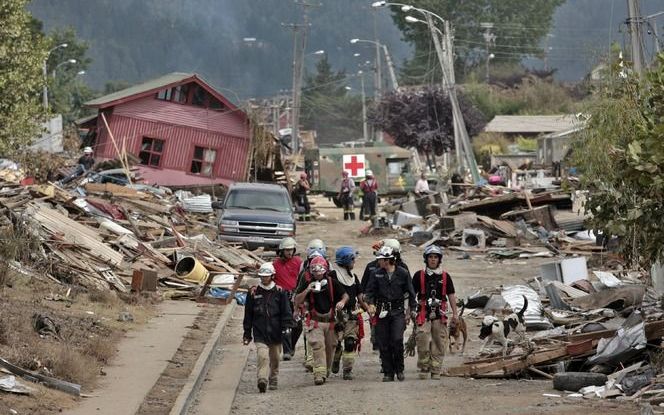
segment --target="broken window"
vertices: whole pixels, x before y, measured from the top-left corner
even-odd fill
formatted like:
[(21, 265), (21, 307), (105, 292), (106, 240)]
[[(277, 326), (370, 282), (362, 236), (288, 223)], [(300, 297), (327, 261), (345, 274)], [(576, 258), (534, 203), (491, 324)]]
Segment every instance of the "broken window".
[(204, 107), (206, 106), (207, 96), (208, 95), (206, 91), (201, 87), (197, 85), (194, 88), (192, 96), (192, 105)]
[(166, 89), (162, 90), (157, 93), (157, 99), (166, 100), (170, 100), (172, 95), (172, 88), (170, 89)]
[(155, 167), (159, 167), (163, 151), (164, 145), (164, 140), (157, 139), (148, 137), (143, 137), (141, 145), (141, 149), (139, 153), (140, 163), (147, 166)]
[(205, 176), (212, 176), (214, 164), (216, 159), (216, 151), (217, 150), (203, 147), (195, 146), (191, 165), (190, 172), (194, 174), (199, 174)]

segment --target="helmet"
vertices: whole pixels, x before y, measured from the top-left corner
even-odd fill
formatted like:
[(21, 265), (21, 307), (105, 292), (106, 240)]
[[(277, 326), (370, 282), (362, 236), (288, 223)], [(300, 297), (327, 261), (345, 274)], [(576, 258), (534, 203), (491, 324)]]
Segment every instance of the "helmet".
[(383, 246), (390, 247), (393, 249), (394, 253), (400, 253), (400, 244), (398, 240), (394, 239), (385, 239), (381, 242), (383, 242)]
[(288, 237), (281, 240), (279, 246), (279, 250), (291, 249), (295, 249), (297, 245), (295, 239), (291, 237)]
[(312, 239), (309, 243), (307, 247), (307, 257), (311, 257), (314, 253), (315, 252), (322, 256), (326, 256), (326, 247), (323, 241), (319, 239)]
[(356, 250), (349, 246), (344, 246), (337, 249), (335, 255), (335, 262), (340, 265), (345, 266), (349, 265), (356, 257)]
[(443, 252), (441, 248), (439, 246), (435, 245), (430, 245), (424, 250), (423, 257), (426, 264), (427, 258), (428, 256), (433, 254), (439, 256), (440, 260), (442, 260), (443, 256)]
[(342, 176), (346, 177), (349, 176), (349, 172), (344, 170), (342, 173)]
[(276, 272), (274, 267), (272, 263), (268, 262), (264, 263), (263, 263), (258, 271), (258, 276), (262, 277), (263, 276), (273, 276)]
[(309, 270), (312, 274), (316, 273), (317, 274), (323, 273), (328, 271), (328, 262), (321, 256), (315, 256), (310, 262), (309, 266)]
[(395, 257), (394, 251), (392, 247), (386, 246), (384, 246), (379, 249), (379, 251), (375, 253), (375, 255), (377, 259), (394, 259)]
[(90, 147), (88, 146), (84, 148), (83, 151), (84, 154), (91, 154), (93, 153), (93, 149)]
[(303, 179), (307, 179), (308, 176), (307, 175), (305, 172), (303, 172), (300, 174), (300, 178)]
[(368, 169), (367, 169), (365, 173), (365, 176), (368, 177), (373, 176), (373, 174), (372, 170)]

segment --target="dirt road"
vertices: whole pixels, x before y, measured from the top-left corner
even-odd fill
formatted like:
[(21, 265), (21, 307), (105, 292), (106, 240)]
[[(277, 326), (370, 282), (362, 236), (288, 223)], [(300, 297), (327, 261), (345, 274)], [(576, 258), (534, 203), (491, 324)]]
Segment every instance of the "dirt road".
[[(584, 401), (568, 397), (553, 389), (549, 380), (470, 379), (443, 377), (441, 381), (417, 380), (416, 357), (406, 358), (406, 378), (405, 382), (381, 383), (378, 355), (371, 351), (371, 343), (365, 339), (354, 370), (354, 381), (343, 381), (339, 375), (333, 375), (324, 386), (314, 386), (312, 374), (306, 373), (302, 365), (303, 351), (301, 341), (295, 359), (281, 363), (278, 391), (259, 394), (256, 387), (256, 368), (255, 351), (252, 344), (232, 406), (231, 414), (255, 414), (268, 412), (275, 414), (417, 414), (435, 413), (458, 414), (532, 414), (536, 413), (557, 414), (617, 414), (634, 413), (636, 408), (613, 401)], [(509, 261), (493, 264), (478, 257), (468, 260), (458, 259), (459, 254), (446, 252), (445, 267), (454, 279), (457, 292), (462, 299), (481, 286), (495, 287), (503, 284), (520, 283), (535, 275), (541, 260)], [(317, 236), (325, 241), (331, 249), (345, 244), (357, 247), (361, 255), (357, 262), (357, 270), (361, 273), (366, 263), (371, 260), (371, 243), (375, 238), (359, 237), (360, 222), (334, 221), (334, 216), (340, 216), (341, 209), (325, 209), (328, 220), (299, 225), (297, 241), (302, 251), (309, 240)], [(225, 347), (232, 351), (241, 341), (241, 312), (227, 334)], [(470, 338), (466, 353), (472, 355), (480, 348), (478, 320), (468, 319)], [(223, 413), (214, 411), (212, 395), (214, 391), (207, 389), (199, 398), (199, 402), (209, 402), (192, 409), (192, 414)], [(405, 246), (404, 257), (411, 270), (418, 269), (422, 263), (421, 251), (416, 248)], [(222, 357), (207, 377), (213, 383), (215, 376), (234, 376), (232, 372), (222, 369), (233, 362)], [(459, 364), (462, 358), (458, 355), (448, 356), (445, 361), (446, 366)], [(542, 394), (558, 394), (562, 397), (547, 397)]]

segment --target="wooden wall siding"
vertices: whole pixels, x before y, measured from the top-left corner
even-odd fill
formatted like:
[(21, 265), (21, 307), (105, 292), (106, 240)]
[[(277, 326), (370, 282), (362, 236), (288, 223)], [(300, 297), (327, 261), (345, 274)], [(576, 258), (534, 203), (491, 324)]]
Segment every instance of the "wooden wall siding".
[[(214, 169), (214, 176), (220, 178), (226, 178), (234, 180), (243, 180), (245, 176), (245, 171), (249, 148), (249, 139), (205, 130), (175, 125), (168, 125), (158, 122), (118, 115), (116, 110), (107, 119), (118, 146), (122, 148), (123, 139), (128, 150), (135, 155), (139, 154), (142, 138), (146, 136), (165, 140), (163, 155), (160, 164), (161, 168), (172, 169), (189, 172), (195, 145), (217, 149), (217, 158)], [(105, 128), (101, 122), (95, 155), (100, 158), (116, 158), (117, 154)]]
[(199, 107), (160, 100), (150, 96), (116, 106), (113, 110), (114, 114), (152, 121), (167, 123), (214, 131), (233, 136), (244, 137), (248, 135), (248, 130), (241, 116), (233, 112), (220, 112)]

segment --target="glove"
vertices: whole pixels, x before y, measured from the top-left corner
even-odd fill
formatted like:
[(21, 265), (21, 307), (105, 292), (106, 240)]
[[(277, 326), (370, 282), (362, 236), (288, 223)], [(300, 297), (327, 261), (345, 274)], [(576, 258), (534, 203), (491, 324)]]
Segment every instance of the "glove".
[(370, 316), (371, 316), (375, 315), (376, 311), (376, 309), (375, 305), (371, 304), (369, 306), (368, 304), (368, 309), (367, 311)]
[(291, 328), (286, 328), (282, 330), (282, 334), (285, 335), (289, 335), (291, 332), (292, 331)]

